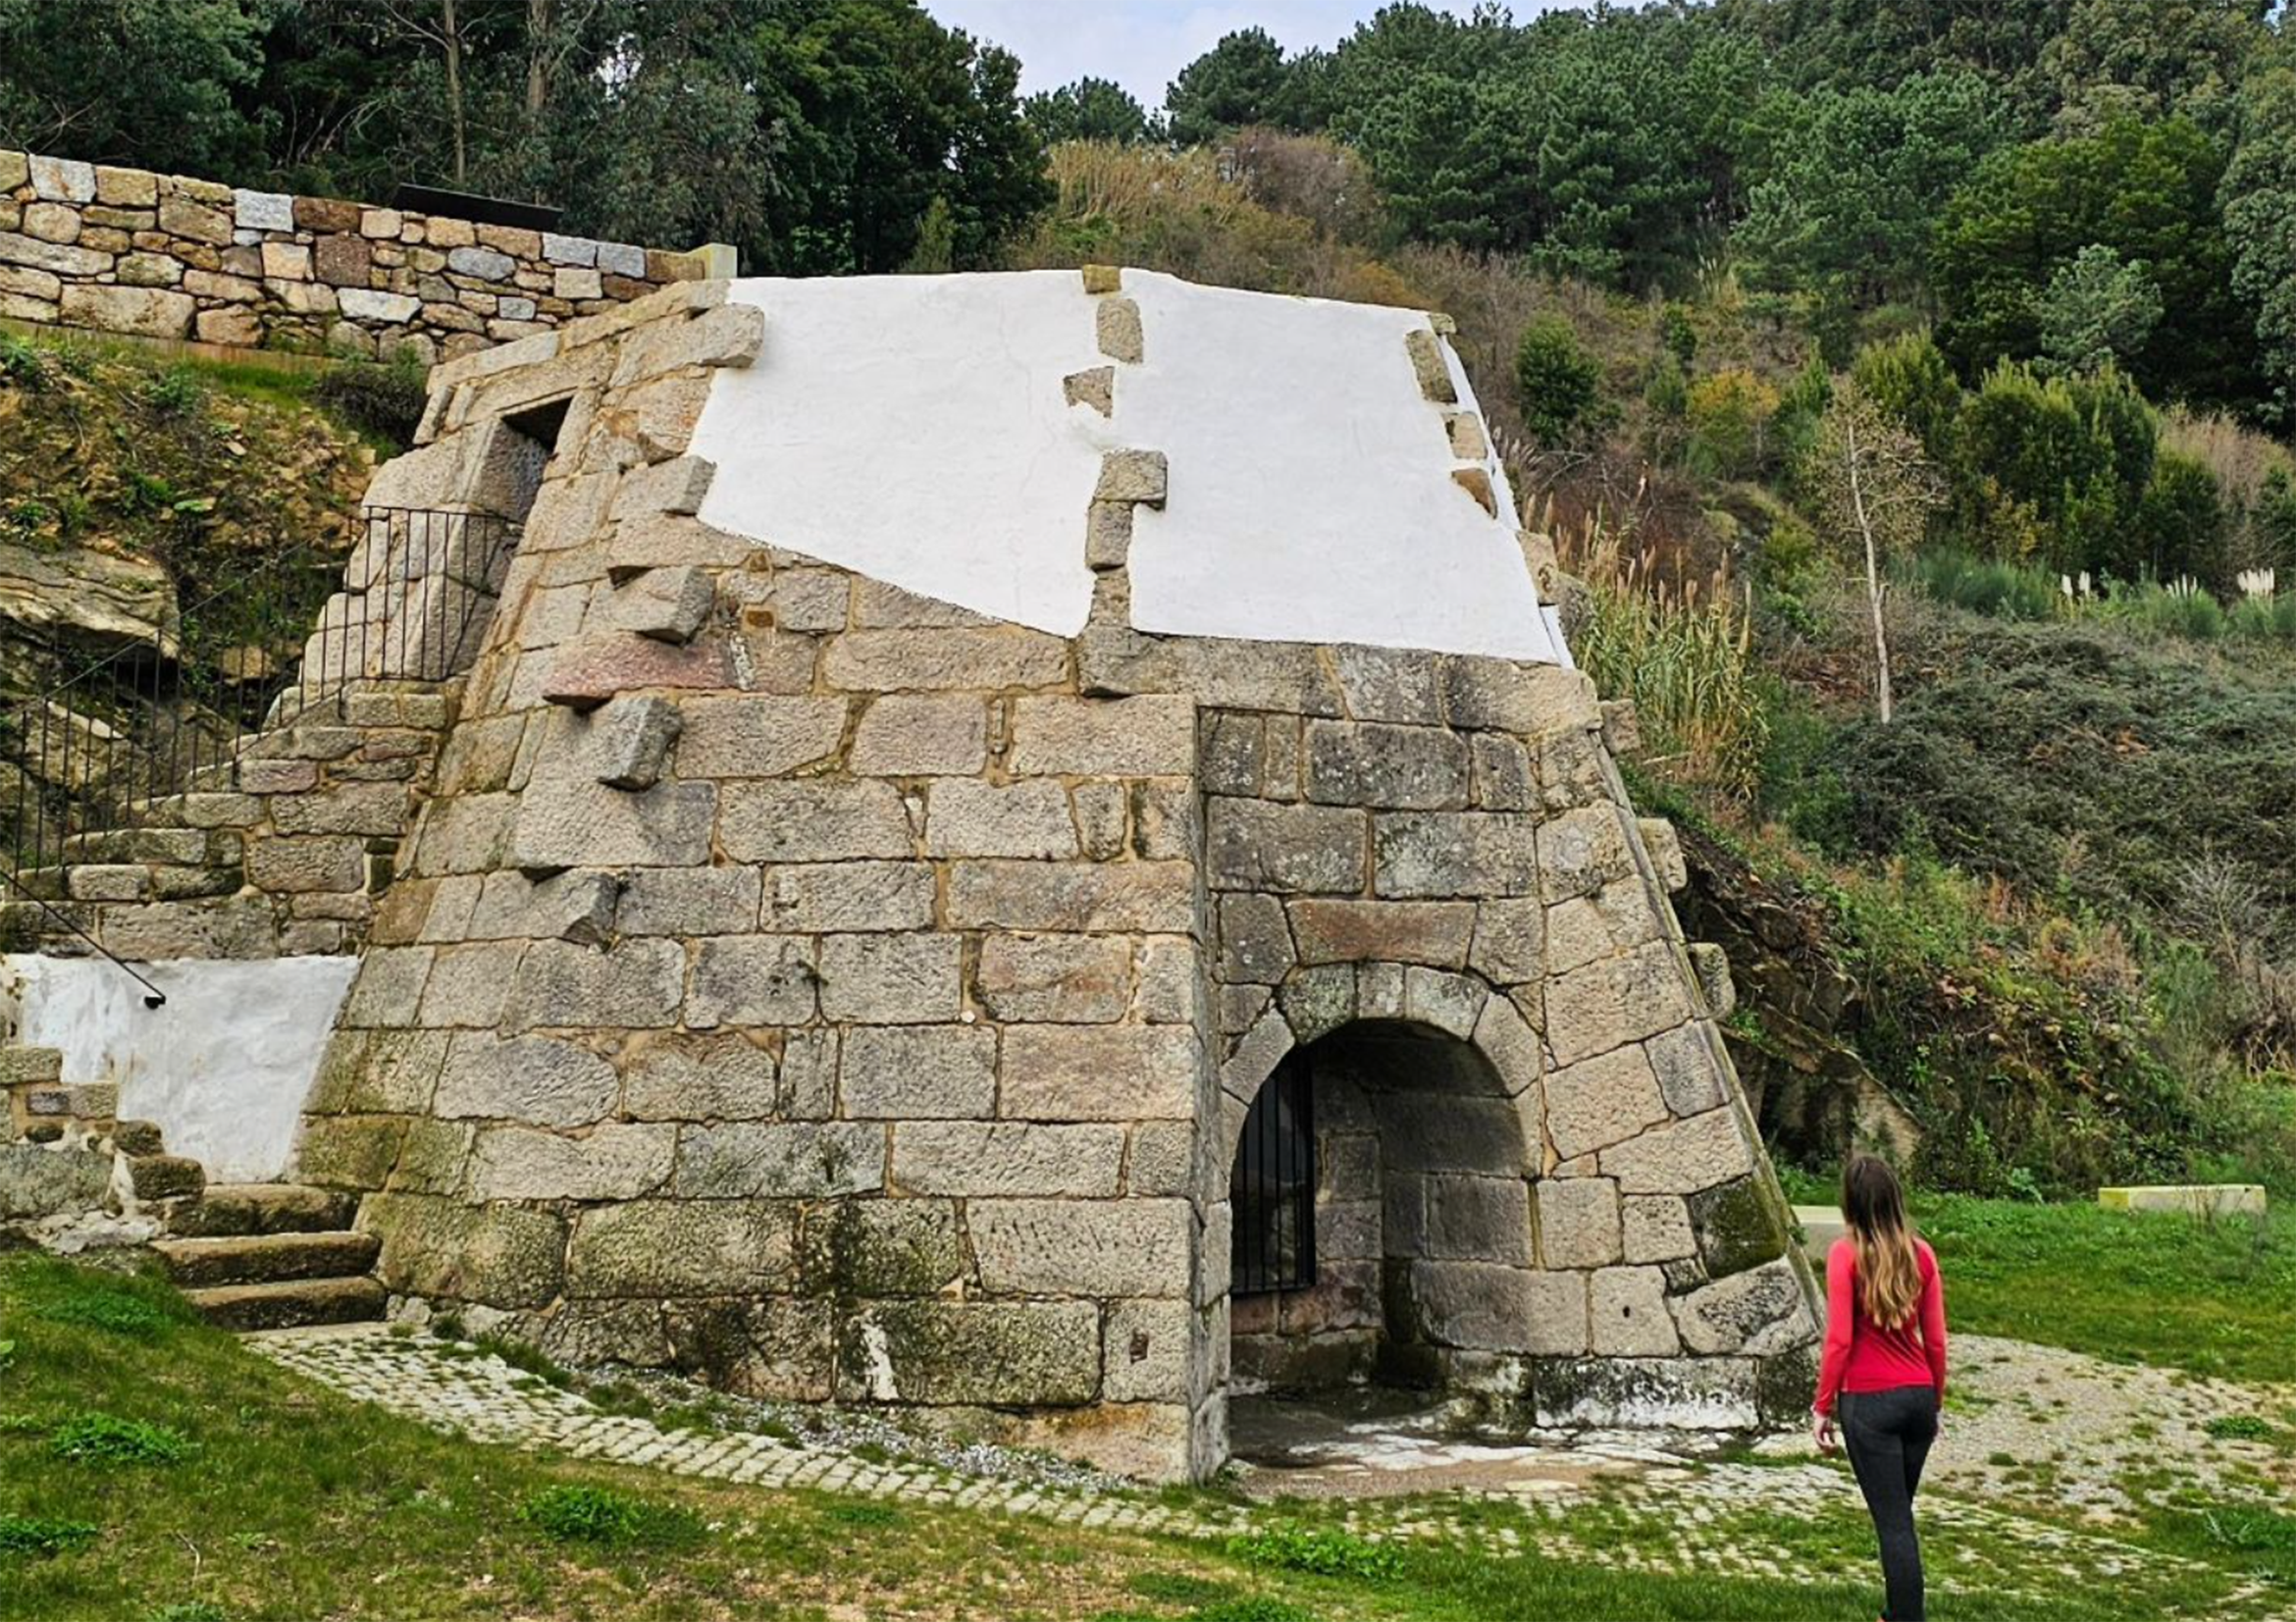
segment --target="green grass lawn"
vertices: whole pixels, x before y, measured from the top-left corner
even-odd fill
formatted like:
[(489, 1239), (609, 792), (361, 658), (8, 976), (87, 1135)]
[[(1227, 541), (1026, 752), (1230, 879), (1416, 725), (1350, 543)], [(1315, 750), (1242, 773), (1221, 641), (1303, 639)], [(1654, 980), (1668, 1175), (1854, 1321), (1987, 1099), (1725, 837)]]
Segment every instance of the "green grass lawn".
[(2088, 1205), (2043, 1205), (1931, 1194), (1914, 1200), (1914, 1219), (1937, 1250), (1946, 1280), (1950, 1321), (1955, 1328), (2071, 1348), (2101, 1357), (2249, 1381), (2296, 1384), (2296, 1214), (2280, 1205), (2265, 1223), (2240, 1220), (2207, 1222), (2166, 1214), (2131, 1215)]
[[(1867, 1552), (1852, 1538), (1784, 1541), (1777, 1551), (1810, 1567), (1806, 1582), (1648, 1576), (1542, 1557), (1278, 1538), (1240, 1547), (1061, 1528), (1048, 1522), (752, 1489), (541, 1457), (451, 1439), (297, 1380), (189, 1317), (166, 1286), (26, 1256), (0, 1263), (0, 1617), (127, 1622), (480, 1618), (786, 1619), (977, 1618), (984, 1622), (1493, 1622), (1557, 1616), (1834, 1622), (1872, 1611)], [(1931, 1607), (1942, 1622), (2097, 1622), (2121, 1616), (2111, 1596), (2069, 1594), (2049, 1604), (1949, 1596)], [(1664, 1548), (1670, 1529), (1650, 1522), (1604, 1531), (1605, 1546)]]

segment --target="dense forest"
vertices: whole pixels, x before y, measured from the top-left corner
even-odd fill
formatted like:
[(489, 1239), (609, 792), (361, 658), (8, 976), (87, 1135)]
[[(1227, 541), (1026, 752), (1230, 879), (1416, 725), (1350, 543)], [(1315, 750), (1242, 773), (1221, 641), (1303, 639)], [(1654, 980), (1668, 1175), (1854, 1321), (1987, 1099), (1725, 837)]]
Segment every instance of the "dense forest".
[(1878, 1091), (1918, 1127), (1932, 1179), (1998, 1192), (2138, 1175), (2296, 1176), (2296, 28), (2265, 0), (1736, 0), (1511, 15), (1388, 5), (1330, 48), (1289, 53), (1262, 29), (1235, 31), (1180, 73), (1155, 109), (1101, 78), (1023, 97), (1014, 56), (941, 25), (912, 0), (113, 0), (99, 28), (74, 0), (0, 0), (0, 144), (362, 198), (408, 180), (561, 204), (569, 229), (658, 244), (732, 241), (749, 272), (793, 276), (1128, 262), (1247, 288), (1446, 309), (1534, 527), (1554, 535), (1577, 655), (1644, 717), (1637, 793), (1692, 830), (1694, 928), (1728, 942), (1745, 995), (1729, 1028), (1767, 1124), (1789, 1150), (1820, 1155)]

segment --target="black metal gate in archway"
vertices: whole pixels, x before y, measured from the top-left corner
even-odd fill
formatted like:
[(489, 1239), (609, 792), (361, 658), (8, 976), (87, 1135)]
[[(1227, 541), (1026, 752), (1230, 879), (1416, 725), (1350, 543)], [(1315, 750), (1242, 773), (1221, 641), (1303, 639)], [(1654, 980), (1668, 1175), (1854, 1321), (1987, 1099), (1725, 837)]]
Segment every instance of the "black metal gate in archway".
[(1266, 1080), (1247, 1114), (1231, 1174), (1232, 1255), (1230, 1290), (1241, 1295), (1306, 1288), (1316, 1282), (1315, 1204), (1318, 1178), (1311, 1062), (1303, 1050), (1289, 1055)]

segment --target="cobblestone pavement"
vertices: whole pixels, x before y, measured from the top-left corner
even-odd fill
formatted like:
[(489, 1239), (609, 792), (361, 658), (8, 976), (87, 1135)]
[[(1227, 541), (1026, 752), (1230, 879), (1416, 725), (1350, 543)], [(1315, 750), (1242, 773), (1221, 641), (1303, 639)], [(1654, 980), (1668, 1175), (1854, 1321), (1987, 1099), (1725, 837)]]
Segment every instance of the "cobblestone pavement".
[[(1652, 1448), (1645, 1439), (1598, 1435), (1562, 1445), (1510, 1447), (1409, 1443), (1370, 1448), (1372, 1474), (1387, 1476), (1338, 1510), (1344, 1524), (1369, 1537), (1540, 1553), (1632, 1570), (1793, 1579), (1817, 1572), (1857, 1581), (1865, 1576), (1872, 1538), (1847, 1475), (1835, 1465), (1781, 1456), (1766, 1462), (1698, 1462)], [(1280, 1503), (1167, 1502), (1145, 1494), (966, 1476), (915, 1461), (872, 1459), (756, 1432), (664, 1429), (649, 1419), (606, 1413), (588, 1399), (465, 1346), (369, 1326), (250, 1335), (259, 1353), (336, 1389), (475, 1439), (769, 1488), (797, 1488), (1046, 1518), (1070, 1526), (1217, 1539), (1299, 1512)], [(1989, 1453), (2054, 1436), (2065, 1447), (2065, 1481), (2105, 1488), (2123, 1479), (2107, 1461), (2160, 1458), (2200, 1439), (2205, 1418), (2255, 1389), (2187, 1382), (2018, 1343), (1972, 1336), (1963, 1342), (1970, 1409), (1951, 1423), (1923, 1513), (1936, 1588), (2045, 1598), (2078, 1586), (2108, 1585), (2128, 1596), (2131, 1615), (2172, 1615), (2167, 1594), (2187, 1607), (2203, 1590), (2213, 1618), (2293, 1618), (2284, 1596), (2094, 1529), (2048, 1524), (1962, 1494), (1993, 1492), (2006, 1467), (1985, 1463)], [(2110, 1435), (2111, 1411), (2151, 1414), (2161, 1432), (2149, 1440), (2123, 1438), (2119, 1454), (2086, 1440)], [(1396, 1470), (1408, 1473), (1411, 1495), (1394, 1496)], [(1797, 1444), (1780, 1438), (1768, 1450), (1788, 1455)], [(2103, 1498), (2066, 1494), (2102, 1513)], [(2080, 1410), (2078, 1430), (2054, 1417)]]

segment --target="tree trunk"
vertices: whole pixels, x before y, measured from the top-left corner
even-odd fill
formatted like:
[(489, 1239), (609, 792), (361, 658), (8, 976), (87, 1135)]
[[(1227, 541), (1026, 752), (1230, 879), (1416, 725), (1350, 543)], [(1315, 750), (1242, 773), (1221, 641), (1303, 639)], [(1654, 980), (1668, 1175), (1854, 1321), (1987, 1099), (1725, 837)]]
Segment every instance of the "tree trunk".
[(529, 132), (540, 131), (548, 96), (548, 59), (550, 48), (552, 0), (528, 0), (528, 58), (525, 99), (525, 110)]
[(444, 62), (444, 76), (453, 156), (453, 179), (457, 189), (467, 185), (466, 119), (462, 85), (462, 44), (459, 33), (456, 0), (441, 0), (442, 33)]
[(1883, 608), (1884, 587), (1879, 575), (1878, 550), (1872, 521), (1865, 502), (1855, 421), (1846, 423), (1847, 471), (1854, 514), (1861, 533), (1864, 549), (1866, 589), (1876, 654), (1878, 718), (1886, 725), (1893, 720), (1893, 701), (1890, 664)]

